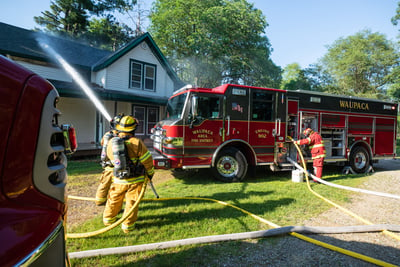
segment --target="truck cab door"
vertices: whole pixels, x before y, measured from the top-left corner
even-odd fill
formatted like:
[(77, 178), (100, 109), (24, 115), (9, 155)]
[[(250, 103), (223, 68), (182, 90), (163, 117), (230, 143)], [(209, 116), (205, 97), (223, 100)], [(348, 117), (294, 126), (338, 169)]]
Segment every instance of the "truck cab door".
[(233, 139), (239, 139), (248, 142), (249, 138), (248, 134), (249, 120), (249, 111), (248, 113), (249, 105), (249, 88), (243, 87), (230, 86), (227, 90), (226, 96), (225, 117), (224, 115), (225, 123), (225, 141)]
[(189, 106), (190, 104), (188, 117), (184, 127), (184, 139), (183, 154), (185, 165), (206, 165), (211, 163), (211, 159), (215, 150), (222, 142), (223, 126), (222, 110), (223, 102), (223, 96), (211, 94), (193, 93), (190, 97)]
[(269, 163), (274, 162), (276, 155), (276, 143), (285, 141), (286, 113), (286, 104), (285, 95), (281, 92), (274, 90), (266, 90), (252, 89), (250, 97), (250, 106), (249, 135), (250, 135), (249, 142), (256, 153), (257, 157), (257, 164), (261, 165), (264, 163)]

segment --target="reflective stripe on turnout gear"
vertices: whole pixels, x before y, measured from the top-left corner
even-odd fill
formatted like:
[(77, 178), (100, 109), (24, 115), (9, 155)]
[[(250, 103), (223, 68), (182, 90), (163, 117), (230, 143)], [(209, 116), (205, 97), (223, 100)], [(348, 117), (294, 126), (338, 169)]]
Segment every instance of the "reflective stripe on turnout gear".
[(320, 147), (324, 147), (324, 141), (320, 141), (322, 142), (319, 144), (313, 145), (308, 147), (311, 148), (309, 149)]
[(325, 153), (323, 154), (322, 154), (312, 157), (312, 159), (325, 158), (326, 157), (326, 153)]
[(104, 218), (103, 216), (103, 221), (104, 225), (107, 225), (105, 226), (113, 224), (115, 221), (116, 223), (117, 217), (109, 218)]
[(144, 176), (144, 175), (136, 177), (135, 177), (123, 179), (120, 179), (116, 177), (115, 176), (113, 182), (117, 184), (132, 184), (142, 182), (144, 182), (145, 177)]
[(107, 198), (101, 198), (97, 197), (95, 198), (96, 204), (98, 202), (102, 203), (106, 202)]
[(135, 223), (131, 225), (127, 226), (129, 225), (125, 225), (124, 222), (121, 226), (122, 230), (129, 231), (130, 231), (134, 230), (135, 226)]

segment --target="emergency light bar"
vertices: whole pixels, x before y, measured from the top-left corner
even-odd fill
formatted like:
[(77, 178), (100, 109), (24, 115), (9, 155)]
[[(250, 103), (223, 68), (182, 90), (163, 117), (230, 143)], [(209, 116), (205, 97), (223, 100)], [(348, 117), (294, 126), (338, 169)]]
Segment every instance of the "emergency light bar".
[(384, 105), (383, 109), (386, 110), (394, 110), (397, 108), (395, 106), (389, 105)]

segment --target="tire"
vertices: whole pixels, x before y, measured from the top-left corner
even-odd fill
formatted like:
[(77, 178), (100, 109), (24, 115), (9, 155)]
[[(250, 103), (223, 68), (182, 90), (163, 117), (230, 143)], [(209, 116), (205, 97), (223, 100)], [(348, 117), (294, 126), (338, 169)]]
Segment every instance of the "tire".
[(359, 146), (355, 148), (351, 152), (350, 156), (350, 160), (349, 158), (351, 168), (357, 173), (364, 173), (369, 169), (370, 165), (370, 159), (369, 155), (367, 151), (364, 147)]
[(247, 173), (248, 164), (246, 159), (242, 152), (234, 147), (230, 147), (223, 150), (218, 154), (213, 171), (215, 178), (221, 181), (226, 182), (238, 182), (242, 181), (245, 177)]

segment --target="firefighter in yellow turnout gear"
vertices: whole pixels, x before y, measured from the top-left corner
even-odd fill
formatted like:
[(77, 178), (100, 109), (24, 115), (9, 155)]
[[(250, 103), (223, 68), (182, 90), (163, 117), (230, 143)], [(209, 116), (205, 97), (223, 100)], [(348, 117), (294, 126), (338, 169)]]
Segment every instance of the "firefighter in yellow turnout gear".
[[(123, 139), (126, 154), (128, 158), (126, 164), (129, 167), (125, 170), (119, 168), (124, 159), (125, 155), (118, 158), (122, 151), (116, 151), (115, 146), (111, 143), (116, 143), (114, 137), (107, 147), (107, 154), (114, 166), (113, 179), (103, 216), (103, 222), (106, 226), (114, 223), (117, 219), (117, 215), (121, 209), (125, 197), (125, 204), (124, 215), (129, 212), (132, 207), (138, 199), (140, 193), (142, 189), (146, 173), (150, 180), (154, 174), (153, 158), (142, 140), (133, 136), (138, 124), (137, 120), (131, 116), (124, 116), (116, 126), (116, 128), (119, 132), (118, 137)], [(122, 230), (126, 233), (133, 230), (138, 216), (138, 207), (134, 211), (122, 224)]]
[(102, 148), (101, 157), (101, 164), (104, 169), (100, 178), (100, 183), (97, 189), (96, 194), (96, 198), (95, 202), (97, 206), (105, 205), (110, 187), (112, 183), (113, 171), (113, 167), (110, 160), (107, 156), (106, 151), (108, 143), (112, 138), (119, 134), (115, 128), (116, 126), (124, 115), (123, 114), (119, 114), (113, 118), (110, 123), (112, 129), (105, 134), (102, 138), (101, 143)]

